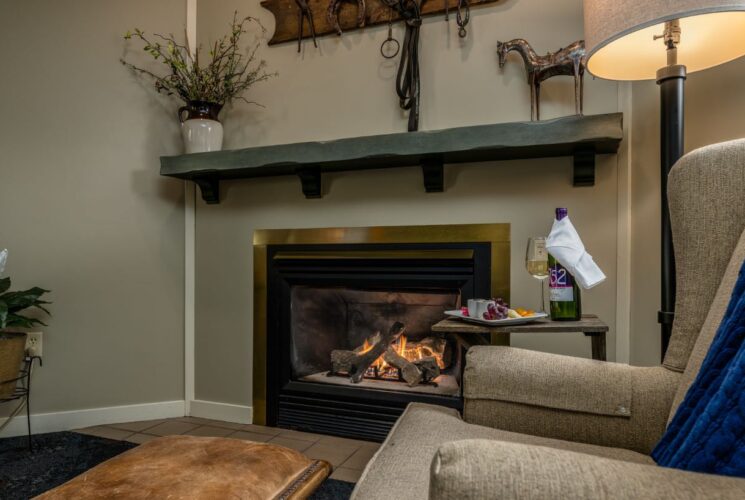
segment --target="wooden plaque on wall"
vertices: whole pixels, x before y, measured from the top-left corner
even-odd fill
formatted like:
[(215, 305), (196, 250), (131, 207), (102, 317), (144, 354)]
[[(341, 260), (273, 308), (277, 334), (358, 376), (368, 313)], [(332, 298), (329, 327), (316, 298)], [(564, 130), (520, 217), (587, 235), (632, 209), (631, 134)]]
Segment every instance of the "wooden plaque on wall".
[[(295, 0), (263, 0), (260, 4), (274, 15), (276, 22), (275, 32), (268, 45), (272, 45), (290, 41), (296, 41), (298, 37), (298, 16), (299, 8)], [(400, 19), (398, 14), (378, 0), (366, 0), (365, 26), (370, 26), (388, 23), (389, 19), (394, 22)], [(327, 11), (330, 0), (306, 0), (312, 13), (317, 37), (337, 32), (334, 27), (327, 19)], [(455, 19), (458, 0), (424, 0), (421, 9), (422, 16), (438, 14), (444, 14), (447, 8), (451, 17)], [(339, 25), (344, 32), (360, 29), (357, 25), (357, 2), (343, 1), (339, 10)], [(470, 6), (494, 3), (500, 0), (470, 0)], [(303, 38), (311, 38), (310, 29), (306, 20), (303, 26)]]

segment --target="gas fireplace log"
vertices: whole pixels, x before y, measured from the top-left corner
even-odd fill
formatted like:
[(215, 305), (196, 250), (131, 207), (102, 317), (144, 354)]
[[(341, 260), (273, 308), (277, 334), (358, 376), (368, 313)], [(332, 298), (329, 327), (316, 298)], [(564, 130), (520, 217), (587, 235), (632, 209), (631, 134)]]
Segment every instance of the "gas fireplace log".
[(380, 340), (380, 333), (378, 330), (375, 334), (365, 340), (365, 342), (366, 343), (359, 346), (352, 351), (358, 354), (362, 352), (365, 348), (365, 344), (367, 344), (368, 345), (373, 345), (379, 342)]
[(389, 347), (383, 356), (385, 362), (401, 371), (401, 376), (411, 388), (417, 385), (423, 380), (422, 371), (413, 363), (398, 354), (393, 347)]
[(380, 332), (377, 332), (373, 335), (366, 339), (365, 343), (352, 350), (332, 350), (331, 355), (332, 368), (330, 375), (342, 373), (349, 373), (358, 358), (365, 348), (365, 344), (369, 346), (378, 343), (380, 340)]
[(353, 365), (359, 356), (358, 352), (345, 350), (332, 350), (331, 355), (332, 369), (330, 374), (349, 373)]
[(371, 346), (367, 351), (363, 352), (362, 346), (352, 351), (346, 350), (333, 350), (331, 353), (332, 368), (330, 374), (333, 375), (343, 373), (348, 374), (352, 382), (357, 383), (361, 382), (364, 375), (367, 370), (378, 358), (384, 354), (391, 344), (397, 340), (403, 333), (405, 329), (403, 323), (395, 322), (386, 334), (377, 333), (372, 337), (367, 340)]
[(445, 338), (437, 337), (428, 337), (421, 340), (419, 344), (423, 349), (425, 356), (433, 356), (437, 355), (441, 356), (444, 367), (448, 368), (451, 363), (452, 353)]
[(405, 330), (405, 326), (399, 322), (395, 322), (386, 334), (381, 334), (379, 341), (372, 346), (371, 349), (359, 355), (350, 368), (349, 372), (350, 378), (353, 383), (357, 383), (361, 382), (365, 372), (377, 359), (385, 353), (389, 346), (399, 338)]
[(436, 358), (430, 356), (414, 361), (413, 363), (421, 372), (423, 376), (423, 379), (425, 382), (430, 381), (438, 377), (441, 373)]

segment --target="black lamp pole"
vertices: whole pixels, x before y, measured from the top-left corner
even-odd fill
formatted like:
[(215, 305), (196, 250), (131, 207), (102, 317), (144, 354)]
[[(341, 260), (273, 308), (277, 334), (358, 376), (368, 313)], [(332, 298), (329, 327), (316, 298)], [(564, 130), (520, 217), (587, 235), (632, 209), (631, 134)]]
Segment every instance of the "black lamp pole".
[(676, 20), (665, 23), (665, 33), (659, 38), (664, 38), (667, 49), (667, 66), (657, 71), (657, 82), (660, 87), (661, 97), (661, 191), (662, 208), (661, 227), (661, 309), (658, 313), (658, 320), (661, 325), (661, 350), (663, 359), (667, 349), (671, 334), (675, 308), (676, 289), (675, 270), (675, 262), (667, 194), (667, 180), (671, 167), (682, 157), (684, 150), (684, 85), (686, 77), (686, 67), (677, 63), (677, 46), (680, 41), (680, 23)]

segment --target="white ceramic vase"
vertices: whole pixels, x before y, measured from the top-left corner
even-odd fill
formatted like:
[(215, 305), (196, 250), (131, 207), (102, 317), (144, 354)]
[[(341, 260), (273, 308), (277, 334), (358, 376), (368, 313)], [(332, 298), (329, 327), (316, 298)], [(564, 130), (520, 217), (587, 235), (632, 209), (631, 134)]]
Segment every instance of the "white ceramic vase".
[(222, 150), (223, 134), (223, 127), (218, 118), (222, 105), (200, 101), (193, 101), (179, 109), (179, 117), (181, 124), (181, 130), (186, 154), (216, 151)]

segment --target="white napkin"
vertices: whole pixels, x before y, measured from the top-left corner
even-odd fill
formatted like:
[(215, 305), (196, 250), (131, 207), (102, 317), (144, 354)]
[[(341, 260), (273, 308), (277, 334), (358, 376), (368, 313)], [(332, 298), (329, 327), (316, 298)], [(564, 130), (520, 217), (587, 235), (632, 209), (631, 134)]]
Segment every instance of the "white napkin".
[(568, 216), (560, 220), (555, 220), (551, 232), (548, 237), (546, 244), (548, 252), (573, 275), (582, 288), (589, 289), (601, 283), (606, 279), (605, 275), (593, 260), (591, 255), (587, 253), (579, 236)]
[(3, 249), (5, 250), (0, 251), (0, 274), (1, 276), (4, 271), (7, 260), (8, 253), (7, 249)]

